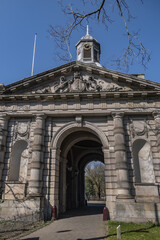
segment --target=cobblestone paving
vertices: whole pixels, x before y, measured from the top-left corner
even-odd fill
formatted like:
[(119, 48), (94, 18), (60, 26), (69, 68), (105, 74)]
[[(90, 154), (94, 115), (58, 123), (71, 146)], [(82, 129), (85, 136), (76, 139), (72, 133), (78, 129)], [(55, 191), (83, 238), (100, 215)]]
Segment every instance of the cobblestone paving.
[(92, 205), (85, 208), (71, 211), (62, 216), (62, 218), (39, 230), (29, 235), (24, 238), (21, 239), (24, 240), (102, 240), (106, 239), (106, 228), (104, 223), (102, 220), (103, 216), (102, 215), (103, 210), (103, 206), (94, 206)]

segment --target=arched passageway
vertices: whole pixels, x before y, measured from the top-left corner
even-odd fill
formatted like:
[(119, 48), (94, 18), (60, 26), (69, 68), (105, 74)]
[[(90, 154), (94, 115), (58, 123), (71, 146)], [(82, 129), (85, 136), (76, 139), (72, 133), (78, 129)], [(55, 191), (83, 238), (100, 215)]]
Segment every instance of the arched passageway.
[(85, 168), (88, 163), (92, 161), (99, 161), (104, 163), (104, 158), (102, 149), (103, 145), (99, 139), (96, 135), (90, 132), (84, 131), (75, 131), (64, 138), (60, 147), (60, 154), (59, 177), (59, 211), (64, 212), (69, 209), (80, 207), (85, 205)]
[[(104, 201), (106, 196), (105, 189), (105, 167), (104, 163), (96, 160), (89, 162), (85, 167), (85, 197), (87, 205), (90, 204), (90, 201), (94, 203), (94, 204), (98, 201)], [(92, 158), (95, 159), (97, 158)]]

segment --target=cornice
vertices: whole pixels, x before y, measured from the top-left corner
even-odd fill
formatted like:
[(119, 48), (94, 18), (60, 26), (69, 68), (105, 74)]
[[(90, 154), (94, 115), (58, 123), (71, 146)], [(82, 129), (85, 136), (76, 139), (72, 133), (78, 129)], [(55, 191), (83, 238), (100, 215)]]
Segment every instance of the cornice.
[(116, 91), (92, 92), (79, 92), (59, 93), (60, 94), (55, 93), (31, 94), (16, 94), (0, 95), (0, 101), (19, 102), (19, 101), (23, 102), (34, 101), (41, 101), (45, 100), (50, 101), (60, 100), (73, 99), (91, 99), (95, 98), (106, 99), (117, 99), (115, 100), (122, 99), (132, 99), (130, 100), (139, 99), (139, 100), (146, 99), (159, 99), (160, 97), (160, 90), (158, 91)]
[[(134, 115), (135, 116), (153, 116), (154, 109), (146, 109), (148, 110), (143, 109), (139, 109), (139, 111), (135, 109), (135, 110), (131, 109), (127, 110), (123, 109), (122, 111), (115, 111), (115, 109), (104, 110), (102, 109), (101, 111), (91, 110), (84, 110), (86, 111), (77, 110), (75, 111), (75, 115), (79, 117), (76, 121), (78, 120), (79, 122), (82, 118), (87, 117), (91, 117), (96, 115), (98, 118), (98, 116), (103, 117), (111, 116), (112, 117), (115, 115), (123, 117), (128, 116)], [(57, 115), (57, 111), (42, 110), (39, 114), (40, 117), (42, 115), (42, 111), (43, 113), (44, 118), (50, 117), (57, 118), (57, 116), (59, 117), (73, 117), (73, 111), (68, 110), (66, 111), (58, 111), (58, 115)], [(37, 117), (38, 113), (38, 112), (33, 111), (23, 112), (25, 111), (14, 112), (10, 111), (12, 112), (7, 112), (7, 117), (9, 118), (14, 117), (12, 118), (23, 117), (30, 118)]]

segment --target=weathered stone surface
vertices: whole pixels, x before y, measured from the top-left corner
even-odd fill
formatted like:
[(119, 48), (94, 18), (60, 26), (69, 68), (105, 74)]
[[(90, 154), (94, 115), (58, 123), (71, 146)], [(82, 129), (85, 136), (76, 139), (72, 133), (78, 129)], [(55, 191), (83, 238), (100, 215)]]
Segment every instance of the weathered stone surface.
[(15, 216), (25, 215), (34, 214), (34, 212), (38, 212), (41, 211), (41, 199), (37, 198), (35, 199), (31, 199), (22, 201), (10, 200), (6, 200), (2, 203), (0, 203), (0, 214), (1, 218), (3, 215), (3, 219), (11, 219)]
[(160, 203), (130, 203), (124, 202), (122, 203), (116, 203), (116, 214), (114, 217), (115, 219), (119, 221), (134, 222), (145, 222), (149, 221), (158, 222), (160, 221), (159, 213), (160, 209)]
[(9, 183), (9, 182), (5, 184), (5, 188), (4, 199), (16, 200), (20, 199), (24, 199), (26, 195), (26, 184), (24, 183)]
[(136, 184), (135, 188), (136, 192), (136, 201), (139, 202), (159, 202), (159, 198), (158, 187), (157, 185), (140, 184)]
[[(5, 202), (0, 205), (0, 214), (22, 214), (43, 209), (43, 201), (40, 197), (44, 198), (47, 202), (45, 211), (49, 211), (52, 205), (56, 205), (59, 212), (73, 207), (77, 207), (84, 204), (84, 168), (87, 163), (93, 160), (98, 160), (105, 163), (106, 204), (109, 209), (111, 219), (116, 219), (122, 221), (140, 221), (144, 222), (149, 220), (156, 221), (156, 216), (160, 216), (159, 201), (160, 169), (159, 132), (160, 118), (157, 112), (160, 105), (158, 97), (160, 86), (155, 83), (140, 79), (135, 76), (114, 72), (101, 67), (75, 62), (66, 65), (31, 78), (6, 86), (0, 94), (2, 98), (0, 105), (0, 110), (3, 116), (0, 115), (0, 177)], [(14, 197), (10, 189), (13, 189), (17, 198), (22, 201), (22, 205), (17, 201), (13, 201)], [(6, 184), (10, 177), (15, 177), (14, 182)], [(24, 149), (20, 147), (19, 141), (25, 143)], [(28, 85), (24, 89), (24, 83)], [(139, 86), (143, 83), (143, 89)], [(25, 203), (29, 210), (25, 209)]]

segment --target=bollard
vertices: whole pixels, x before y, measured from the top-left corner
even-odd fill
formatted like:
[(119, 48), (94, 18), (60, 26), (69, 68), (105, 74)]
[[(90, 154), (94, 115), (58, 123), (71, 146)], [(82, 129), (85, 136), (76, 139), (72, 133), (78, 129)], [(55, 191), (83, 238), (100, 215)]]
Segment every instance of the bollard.
[(117, 228), (117, 240), (121, 240), (121, 229), (120, 224)]
[(103, 211), (103, 221), (105, 221), (109, 220), (109, 212), (106, 206), (105, 208), (104, 206)]
[(53, 219), (57, 219), (57, 208), (58, 207), (54, 206), (52, 208), (52, 217)]

